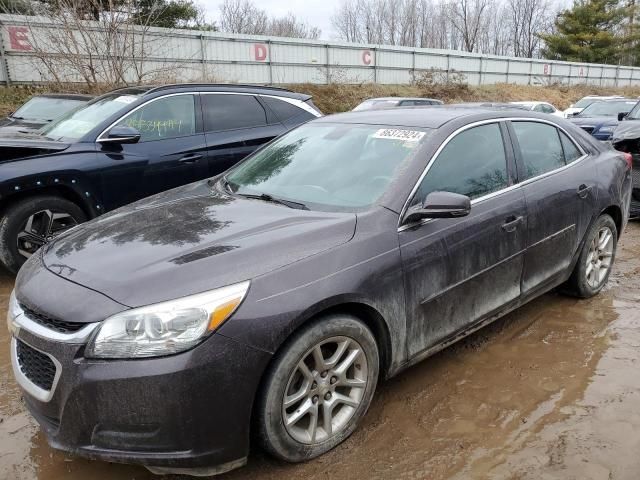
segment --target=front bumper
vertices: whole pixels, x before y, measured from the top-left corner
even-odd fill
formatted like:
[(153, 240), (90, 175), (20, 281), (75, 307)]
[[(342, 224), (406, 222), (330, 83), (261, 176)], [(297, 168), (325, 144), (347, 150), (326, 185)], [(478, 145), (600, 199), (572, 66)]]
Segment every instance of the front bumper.
[[(102, 361), (85, 359), (83, 355), (85, 343), (54, 341), (23, 327), (14, 330), (12, 361), (29, 410), (42, 427), (52, 447), (89, 458), (124, 463), (142, 464), (157, 472), (173, 472), (199, 474), (221, 473), (244, 464), (249, 450), (249, 434), (251, 411), (256, 390), (270, 354), (245, 346), (216, 333), (194, 349), (176, 355), (151, 359)], [(27, 367), (18, 360), (16, 349), (19, 342), (55, 360), (56, 379), (49, 391), (39, 388), (47, 394), (43, 395), (18, 376)]]

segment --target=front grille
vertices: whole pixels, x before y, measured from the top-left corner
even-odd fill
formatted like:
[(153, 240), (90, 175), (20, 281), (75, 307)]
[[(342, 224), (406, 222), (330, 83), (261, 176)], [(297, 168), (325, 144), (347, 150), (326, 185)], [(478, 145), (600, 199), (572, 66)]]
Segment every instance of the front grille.
[(52, 389), (56, 373), (56, 367), (50, 357), (43, 353), (33, 348), (19, 340), (16, 340), (16, 352), (18, 361), (18, 365), (23, 374), (34, 384), (44, 390), (49, 391)]
[(640, 188), (640, 169), (635, 169), (635, 166), (633, 170), (632, 168), (632, 184), (634, 189), (636, 189)]
[(53, 318), (32, 309), (20, 303), (20, 306), (24, 312), (25, 315), (31, 320), (45, 327), (60, 333), (72, 333), (78, 331), (87, 325), (82, 323), (69, 322)]
[(581, 128), (587, 132), (587, 133), (592, 134), (595, 128), (594, 126), (580, 126), (580, 128)]

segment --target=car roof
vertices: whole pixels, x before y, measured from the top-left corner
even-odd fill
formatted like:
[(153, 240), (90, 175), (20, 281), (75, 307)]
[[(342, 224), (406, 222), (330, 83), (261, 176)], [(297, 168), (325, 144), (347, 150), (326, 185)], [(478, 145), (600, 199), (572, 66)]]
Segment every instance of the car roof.
[(517, 105), (532, 106), (542, 104), (549, 104), (548, 102), (542, 101), (512, 101), (514, 102), (509, 102), (509, 103)]
[(166, 93), (184, 91), (184, 90), (219, 92), (249, 93), (285, 97), (305, 101), (311, 98), (311, 95), (293, 92), (283, 88), (277, 87), (256, 85), (234, 84), (196, 83), (179, 83), (173, 84), (127, 87), (115, 90), (108, 93), (116, 93), (136, 95), (149, 95), (159, 93)]
[(38, 97), (41, 98), (67, 99), (72, 100), (82, 100), (87, 101), (96, 97), (86, 94), (79, 94), (57, 93), (45, 93), (43, 94), (38, 94), (33, 96), (32, 98)]
[(488, 106), (480, 106), (473, 104), (459, 104), (457, 105), (450, 105), (434, 106), (428, 109), (417, 107), (410, 107), (398, 109), (355, 111), (325, 116), (315, 120), (313, 122), (362, 124), (400, 126), (405, 126), (436, 129), (448, 122), (460, 118), (469, 117), (471, 121), (490, 119), (497, 119), (515, 116), (548, 119), (547, 115), (516, 108), (507, 109), (503, 108), (495, 108)]
[(417, 100), (424, 100), (442, 102), (442, 101), (434, 98), (416, 97), (375, 97), (377, 98), (372, 98), (364, 100), (363, 103), (369, 101), (396, 101)]
[(618, 98), (609, 98), (595, 99), (599, 102), (609, 103), (618, 102), (638, 102), (638, 99), (636, 98), (616, 97)]

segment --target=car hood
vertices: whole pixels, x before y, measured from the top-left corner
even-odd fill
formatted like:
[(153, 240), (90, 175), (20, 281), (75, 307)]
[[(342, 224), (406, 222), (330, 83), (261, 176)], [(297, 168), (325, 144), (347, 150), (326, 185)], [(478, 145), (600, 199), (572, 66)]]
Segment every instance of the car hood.
[(68, 149), (71, 144), (49, 139), (33, 132), (25, 131), (25, 127), (0, 127), (0, 162), (4, 162), (21, 158), (58, 152)]
[(618, 126), (614, 131), (612, 137), (612, 143), (615, 144), (622, 141), (640, 139), (640, 120), (627, 120), (620, 122)]
[(569, 121), (579, 126), (584, 125), (594, 126), (598, 127), (607, 126), (616, 126), (619, 122), (616, 117), (605, 116), (597, 117), (582, 117), (578, 116), (578, 117), (569, 118)]
[(217, 190), (205, 181), (196, 183), (154, 196), (118, 210), (68, 231), (42, 250), (42, 261), (50, 271), (71, 281), (104, 294), (116, 301), (131, 307), (141, 306), (208, 290), (253, 278), (347, 242), (353, 237), (356, 221), (355, 213), (330, 213), (293, 209), (277, 204), (228, 195)]

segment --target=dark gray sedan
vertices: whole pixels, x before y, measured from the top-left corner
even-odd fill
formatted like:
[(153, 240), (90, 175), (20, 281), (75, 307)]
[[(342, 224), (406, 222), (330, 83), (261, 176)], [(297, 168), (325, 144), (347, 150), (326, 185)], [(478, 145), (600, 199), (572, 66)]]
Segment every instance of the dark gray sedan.
[(444, 107), (435, 109), (403, 109), (338, 115), (314, 120), (273, 141), (221, 176), (159, 194), (69, 230), (30, 258), (19, 273), (8, 314), (14, 372), (28, 406), (53, 447), (97, 459), (144, 464), (154, 472), (219, 473), (245, 464), (252, 432), (266, 450), (282, 460), (297, 462), (320, 456), (347, 438), (366, 414), (379, 381), (395, 374), (558, 285), (582, 299), (597, 294), (607, 281), (629, 210), (631, 186), (630, 156), (598, 142), (565, 120), (523, 111)]

